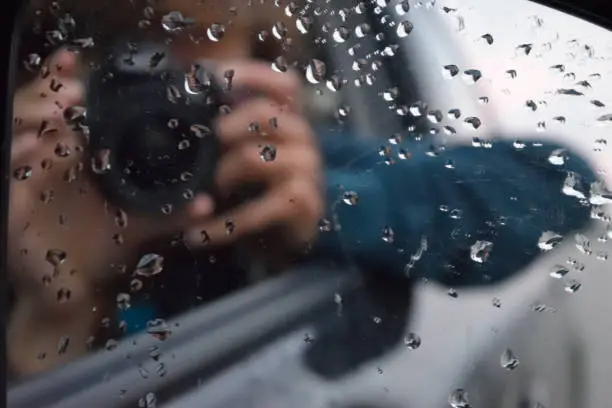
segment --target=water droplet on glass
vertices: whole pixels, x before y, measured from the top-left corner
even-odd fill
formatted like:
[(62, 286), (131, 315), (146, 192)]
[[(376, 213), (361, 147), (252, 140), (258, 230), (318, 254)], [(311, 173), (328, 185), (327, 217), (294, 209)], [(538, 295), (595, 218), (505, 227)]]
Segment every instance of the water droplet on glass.
[(207, 30), (207, 36), (210, 41), (216, 42), (220, 41), (223, 37), (225, 33), (225, 26), (221, 24), (215, 23), (213, 23)]
[(399, 23), (397, 27), (396, 32), (399, 38), (402, 38), (407, 36), (413, 31), (414, 27), (414, 25), (409, 21), (403, 21)]
[(398, 4), (396, 4), (395, 9), (395, 11), (398, 16), (402, 16), (408, 13), (410, 9), (410, 5), (408, 0), (403, 0)]
[(190, 131), (192, 135), (198, 138), (203, 138), (212, 134), (212, 130), (208, 127), (204, 125), (198, 124), (194, 124), (190, 126)]
[(520, 54), (525, 55), (529, 55), (531, 52), (533, 48), (533, 44), (529, 43), (525, 43), (527, 44), (521, 44), (516, 47), (517, 53)]
[(488, 241), (482, 241), (478, 240), (472, 245), (470, 249), (470, 256), (473, 261), (479, 263), (484, 263), (488, 258), (493, 247), (493, 243)]
[(539, 239), (538, 243), (538, 247), (543, 251), (549, 251), (553, 249), (563, 240), (562, 236), (552, 231), (545, 231)]
[(65, 158), (69, 156), (71, 152), (70, 147), (64, 143), (60, 142), (58, 142), (54, 150), (55, 155), (61, 158)]
[(319, 231), (324, 232), (331, 232), (333, 228), (333, 225), (331, 221), (326, 219), (321, 219), (318, 224), (319, 230)]
[(324, 80), (326, 73), (326, 66), (324, 62), (318, 59), (312, 59), (308, 65), (306, 71), (306, 79), (312, 84), (317, 84)]
[(278, 40), (282, 40), (286, 37), (288, 33), (288, 29), (285, 23), (278, 21), (273, 25), (272, 30), (272, 34), (274, 38)]
[(138, 407), (141, 408), (156, 408), (157, 406), (157, 398), (154, 393), (150, 392), (149, 392), (143, 397), (139, 398), (138, 403)]
[(46, 204), (52, 201), (55, 197), (55, 193), (53, 189), (48, 189), (41, 191), (39, 199), (45, 204)]
[(508, 349), (504, 350), (500, 357), (500, 363), (503, 368), (507, 370), (513, 370), (517, 368), (519, 364), (519, 360), (515, 354), (511, 349)]
[(70, 342), (70, 338), (66, 336), (62, 336), (59, 340), (58, 345), (58, 352), (57, 350), (58, 355), (62, 355), (66, 353), (68, 347)]
[(46, 258), (45, 256), (46, 261), (50, 263), (53, 267), (57, 267), (63, 263), (64, 263), (67, 257), (67, 255), (66, 251), (59, 249), (49, 249), (46, 254)]
[(461, 111), (458, 109), (450, 109), (447, 114), (447, 117), (452, 120), (457, 119), (461, 116)]
[(589, 255), (593, 254), (592, 253), (590, 240), (584, 235), (582, 234), (576, 234), (575, 237), (575, 241), (577, 249), (584, 254)]
[(453, 408), (471, 408), (468, 397), (468, 393), (462, 389), (455, 389), (449, 396), (448, 401), (449, 405)]
[(314, 25), (314, 20), (312, 17), (306, 16), (301, 16), (296, 19), (296, 27), (301, 34), (305, 34), (309, 33)]
[(177, 146), (178, 150), (181, 151), (188, 149), (191, 145), (190, 141), (186, 139), (180, 140)]
[(27, 70), (31, 72), (36, 72), (41, 68), (42, 60), (41, 56), (35, 53), (32, 53), (27, 56), (25, 62), (24, 60), (24, 65)]
[(111, 153), (110, 149), (102, 149), (95, 153), (91, 159), (91, 167), (93, 172), (97, 174), (104, 174), (110, 171), (111, 167), (110, 156)]
[(443, 67), (442, 73), (444, 77), (449, 78), (449, 79), (454, 77), (460, 72), (459, 67), (453, 64), (449, 64), (444, 66)]
[(56, 299), (58, 303), (65, 303), (70, 300), (71, 296), (71, 290), (66, 288), (60, 288), (57, 292), (57, 294)]
[(171, 12), (163, 16), (161, 20), (162, 27), (168, 32), (172, 33), (180, 31), (194, 24), (194, 19), (185, 19), (180, 11), (171, 11)]
[(119, 293), (116, 298), (117, 306), (118, 309), (122, 310), (126, 310), (130, 308), (131, 304), (131, 296), (127, 293)]
[(388, 227), (384, 227), (382, 233), (382, 240), (385, 242), (389, 243), (393, 243), (394, 242), (395, 234), (393, 230), (390, 227), (386, 226)]
[(492, 300), (492, 305), (497, 308), (501, 308), (501, 300), (499, 298), (495, 297)]
[(355, 34), (357, 38), (361, 38), (365, 37), (370, 34), (372, 30), (370, 25), (366, 23), (363, 23), (358, 25), (355, 29)]
[(476, 83), (482, 76), (482, 72), (476, 69), (470, 69), (465, 71), (464, 70), (463, 77), (464, 79), (467, 83), (472, 84)]
[(231, 219), (226, 219), (225, 222), (225, 226), (226, 234), (231, 235), (235, 230), (235, 224), (233, 220)]
[(576, 173), (572, 172), (568, 172), (563, 185), (562, 190), (563, 194), (580, 199), (585, 199), (586, 197), (585, 192), (581, 191), (582, 187), (582, 181), (580, 176)]
[(337, 43), (344, 43), (350, 36), (350, 30), (346, 27), (342, 26), (335, 29), (332, 35), (333, 40)]
[(427, 113), (427, 117), (429, 121), (435, 124), (440, 123), (443, 119), (443, 114), (438, 110), (433, 110), (435, 111), (430, 111)]
[(465, 119), (464, 122), (466, 125), (467, 126), (475, 130), (476, 130), (481, 127), (482, 123), (480, 119), (476, 117), (469, 117)]
[(161, 212), (165, 215), (169, 215), (172, 213), (173, 209), (173, 208), (172, 204), (165, 204), (161, 206)]
[(549, 275), (550, 273), (550, 276), (556, 279), (561, 279), (566, 276), (569, 272), (569, 269), (564, 266), (560, 265), (554, 265), (551, 269)]
[(115, 225), (120, 228), (126, 228), (128, 224), (128, 217), (126, 212), (120, 209), (118, 209), (115, 213)]
[(382, 93), (383, 97), (383, 99), (390, 102), (395, 101), (399, 95), (399, 88), (395, 87), (394, 87), (387, 89)]
[(268, 162), (274, 161), (276, 157), (277, 152), (275, 147), (271, 145), (266, 145), (261, 149), (260, 153), (260, 157), (263, 161)]
[(490, 34), (488, 33), (481, 36), (481, 37), (488, 45), (492, 45), (494, 41), (493, 36)]
[(32, 174), (32, 167), (28, 165), (26, 165), (18, 168), (14, 170), (13, 175), (15, 179), (20, 181), (28, 179)]
[(426, 106), (425, 103), (419, 101), (412, 104), (410, 106), (409, 110), (411, 115), (415, 117), (416, 118), (420, 117), (424, 115), (427, 108), (427, 104)]
[(282, 73), (287, 72), (288, 68), (288, 64), (286, 60), (283, 56), (276, 57), (271, 66), (271, 68), (276, 72)]
[(556, 166), (560, 166), (565, 164), (566, 157), (566, 153), (565, 149), (555, 149), (550, 155), (548, 159), (548, 161), (552, 164)]
[(576, 292), (580, 289), (581, 285), (579, 281), (572, 279), (566, 282), (564, 289), (567, 292), (572, 294)]
[(342, 201), (346, 204), (352, 206), (357, 204), (359, 200), (359, 197), (357, 193), (353, 191), (348, 191), (344, 193), (342, 197)]
[(153, 319), (147, 322), (147, 332), (151, 335), (162, 341), (167, 339), (171, 334), (171, 330), (169, 326), (164, 319), (158, 319)]
[(412, 332), (407, 334), (404, 338), (404, 345), (408, 348), (412, 350), (416, 350), (420, 347), (422, 342), (420, 336), (419, 337), (416, 333), (412, 333)]
[(138, 275), (148, 277), (156, 275), (162, 272), (163, 268), (164, 258), (156, 254), (150, 253), (141, 257), (136, 267), (135, 273)]
[(142, 289), (143, 285), (143, 282), (139, 279), (135, 278), (130, 281), (130, 291), (132, 292), (136, 292)]
[(118, 345), (118, 342), (114, 339), (109, 339), (105, 342), (105, 346), (104, 347), (106, 351), (112, 351), (116, 349)]

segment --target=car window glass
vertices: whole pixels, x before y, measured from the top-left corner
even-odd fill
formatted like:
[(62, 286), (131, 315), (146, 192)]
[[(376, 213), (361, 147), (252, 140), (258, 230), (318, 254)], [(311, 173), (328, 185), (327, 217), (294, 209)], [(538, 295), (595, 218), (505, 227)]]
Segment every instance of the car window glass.
[[(600, 312), (610, 240), (608, 133), (610, 31), (532, 2), (446, 1), (245, 1), (147, 0), (91, 2), (36, 0), (29, 5), (21, 33), (15, 81), (8, 260), (11, 295), (8, 340), (9, 369), (14, 380), (55, 369), (93, 354), (117, 352), (119, 346), (146, 332), (160, 343), (178, 334), (183, 314), (217, 307), (218, 301), (279, 279), (300, 266), (326, 261), (338, 268), (357, 267), (367, 288), (353, 296), (335, 293), (327, 312), (263, 348), (262, 356), (220, 374), (216, 382), (231, 381), (250, 389), (240, 371), (259, 378), (261, 395), (253, 406), (274, 406), (277, 387), (291, 387), (304, 370), (310, 387), (334, 386), (351, 374), (355, 381), (337, 398), (321, 392), (329, 406), (390, 406), (446, 404), (457, 408), (511, 400), (520, 406), (584, 406), (576, 395), (588, 392), (572, 382), (578, 371), (603, 369), (595, 356), (608, 339), (594, 316)], [(241, 404), (247, 395), (221, 396), (226, 406)], [(605, 388), (595, 380), (584, 387), (599, 398)], [(144, 407), (158, 401), (154, 391), (140, 399)], [(163, 377), (173, 366), (166, 360), (155, 376)], [(366, 384), (375, 384), (367, 396), (356, 391)], [(416, 378), (403, 388), (394, 377)], [(547, 348), (551, 338), (560, 339), (558, 348)], [(426, 386), (434, 376), (441, 386)], [(582, 352), (579, 363), (569, 358)]]

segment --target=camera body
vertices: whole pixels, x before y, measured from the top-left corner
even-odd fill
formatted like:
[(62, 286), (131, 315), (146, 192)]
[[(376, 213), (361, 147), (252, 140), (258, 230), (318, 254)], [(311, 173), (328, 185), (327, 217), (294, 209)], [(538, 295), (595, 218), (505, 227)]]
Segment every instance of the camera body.
[(203, 65), (195, 64), (190, 67), (184, 67), (172, 60), (165, 47), (152, 44), (126, 45), (115, 48), (111, 55), (90, 76), (87, 83), (86, 103), (87, 109), (85, 123), (89, 131), (89, 148), (92, 171), (106, 197), (120, 207), (143, 213), (168, 212), (181, 207), (198, 191), (214, 192), (214, 174), (220, 153), (218, 140), (214, 133), (213, 123), (223, 103), (224, 93)]

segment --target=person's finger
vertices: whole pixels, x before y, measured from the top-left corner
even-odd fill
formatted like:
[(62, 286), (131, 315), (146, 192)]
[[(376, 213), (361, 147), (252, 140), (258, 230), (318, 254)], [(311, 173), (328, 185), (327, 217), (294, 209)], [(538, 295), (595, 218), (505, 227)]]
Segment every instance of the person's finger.
[(40, 145), (40, 141), (38, 137), (36, 132), (32, 131), (26, 131), (21, 134), (20, 137), (14, 138), (11, 144), (11, 163), (14, 165), (20, 166), (24, 165), (28, 158)]
[(215, 67), (216, 75), (224, 81), (231, 83), (231, 89), (247, 89), (256, 93), (263, 94), (272, 98), (279, 104), (288, 106), (291, 111), (296, 112), (301, 112), (300, 100), (301, 82), (297, 74), (291, 70), (284, 72), (280, 72), (274, 71), (268, 63), (258, 61), (246, 60), (240, 60), (238, 61), (223, 61), (216, 63)]
[(228, 146), (239, 144), (251, 138), (255, 139), (259, 136), (266, 136), (266, 138), (259, 138), (261, 141), (286, 138), (296, 142), (301, 142), (311, 144), (314, 140), (311, 129), (305, 121), (297, 116), (288, 113), (270, 99), (261, 98), (245, 102), (229, 114), (219, 117), (216, 126), (217, 134), (222, 144)]
[(19, 92), (15, 95), (13, 105), (14, 131), (19, 131), (25, 128), (38, 128), (40, 134), (52, 129), (53, 125), (64, 120), (64, 111), (69, 107), (81, 104), (84, 93), (84, 86), (80, 81), (72, 79), (64, 79), (60, 82), (58, 81), (54, 86), (55, 91), (49, 88), (49, 84), (44, 81), (39, 81), (30, 88)]
[[(322, 213), (323, 206), (320, 192), (316, 184), (307, 178), (294, 178), (282, 184), (258, 198), (242, 205), (231, 211), (193, 228), (186, 232), (185, 237), (187, 245), (195, 248), (205, 244), (221, 245), (233, 242), (238, 239), (273, 227), (286, 225), (291, 227), (289, 232), (296, 241), (308, 241), (316, 232), (317, 221)], [(291, 223), (298, 220), (297, 224)]]
[(135, 242), (147, 241), (148, 237), (163, 236), (179, 232), (184, 231), (196, 223), (196, 221), (208, 218), (214, 213), (215, 205), (213, 198), (206, 194), (197, 194), (194, 198), (189, 201), (186, 206), (179, 211), (174, 211), (173, 214), (156, 216), (154, 221), (150, 215), (138, 216), (134, 216), (134, 221), (130, 223), (130, 227), (137, 235)]
[(307, 175), (317, 180), (316, 171), (319, 167), (318, 163), (320, 159), (317, 151), (313, 148), (299, 144), (286, 144), (280, 143), (275, 145), (252, 143), (248, 143), (231, 150), (222, 157), (216, 172), (216, 183), (221, 194), (228, 194), (245, 183), (262, 182), (269, 186), (277, 181), (298, 175)]

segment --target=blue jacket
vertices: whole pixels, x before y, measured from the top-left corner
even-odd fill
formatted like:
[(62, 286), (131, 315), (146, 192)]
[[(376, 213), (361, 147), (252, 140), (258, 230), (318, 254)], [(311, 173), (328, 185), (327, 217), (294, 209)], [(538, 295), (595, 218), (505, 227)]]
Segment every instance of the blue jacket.
[[(590, 218), (588, 202), (562, 193), (567, 175), (573, 173), (581, 177), (583, 190), (596, 178), (585, 161), (568, 152), (563, 152), (563, 165), (556, 165), (550, 159), (560, 148), (552, 145), (529, 145), (519, 150), (507, 142), (494, 142), (491, 148), (457, 147), (433, 153), (426, 142), (407, 141), (394, 146), (377, 140), (359, 140), (341, 133), (320, 136), (320, 148), (324, 159), (328, 209), (320, 234), (311, 254), (312, 258), (331, 258), (352, 263), (367, 269), (386, 270), (391, 273), (416, 279), (425, 279), (453, 286), (486, 284), (502, 280), (520, 271), (540, 253), (538, 242), (543, 232), (552, 231), (562, 236), (586, 226)], [(128, 323), (128, 334), (144, 328), (147, 320), (156, 317), (155, 307), (150, 304), (134, 305), (118, 317)], [(470, 249), (480, 240), (483, 248), (473, 257)]]
[[(357, 140), (338, 134), (321, 138), (321, 148), (326, 166), (327, 197), (329, 204), (329, 216), (322, 229), (339, 229), (322, 235), (316, 249), (321, 254), (334, 255), (342, 252), (348, 260), (365, 267), (386, 268), (390, 273), (409, 275), (413, 278), (437, 281), (450, 286), (485, 284), (502, 280), (521, 270), (541, 252), (538, 242), (544, 231), (552, 231), (562, 236), (586, 226), (590, 219), (590, 208), (586, 199), (581, 200), (562, 192), (568, 174), (575, 173), (582, 182), (580, 186), (586, 192), (595, 178), (594, 173), (582, 159), (565, 151), (559, 154), (559, 146), (543, 144), (528, 144), (521, 149), (508, 142), (496, 141), (490, 148), (466, 146), (450, 148), (434, 153), (428, 143), (411, 140), (395, 145), (379, 141)], [(481, 251), (472, 260), (471, 249), (477, 241), (481, 241)]]

